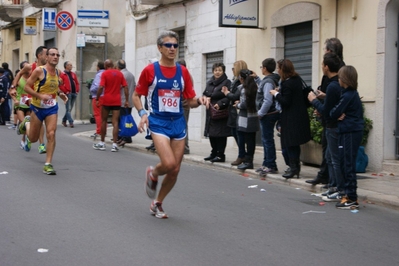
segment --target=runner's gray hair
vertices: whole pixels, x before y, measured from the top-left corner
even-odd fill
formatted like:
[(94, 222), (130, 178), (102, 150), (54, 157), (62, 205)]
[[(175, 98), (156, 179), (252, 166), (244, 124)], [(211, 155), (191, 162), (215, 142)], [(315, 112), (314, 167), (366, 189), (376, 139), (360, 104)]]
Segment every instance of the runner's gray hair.
[(163, 44), (163, 39), (166, 37), (175, 38), (179, 43), (179, 38), (177, 33), (173, 31), (164, 31), (160, 33), (157, 39), (157, 45), (160, 46)]

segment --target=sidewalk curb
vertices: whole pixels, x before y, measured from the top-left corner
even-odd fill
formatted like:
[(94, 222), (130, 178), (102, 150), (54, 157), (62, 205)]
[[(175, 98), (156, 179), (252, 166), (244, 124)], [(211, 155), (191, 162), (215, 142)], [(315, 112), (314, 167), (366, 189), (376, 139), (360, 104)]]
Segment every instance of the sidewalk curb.
[[(358, 188), (357, 190), (358, 196), (358, 201), (361, 207), (367, 207), (368, 204), (373, 204), (396, 210), (399, 210), (399, 198), (395, 196)], [(321, 185), (312, 186), (305, 182), (308, 177), (288, 179), (283, 178), (280, 173), (278, 174), (268, 174), (265, 179), (265, 181), (271, 181), (290, 186), (306, 190), (312, 193), (319, 193), (323, 190)], [(219, 168), (225, 170), (232, 171), (240, 176), (244, 173), (228, 163), (212, 163), (204, 161), (202, 157), (191, 153), (183, 157), (184, 162), (192, 163), (209, 167)], [(137, 143), (130, 144), (125, 144), (124, 148), (144, 153), (148, 153), (156, 155), (157, 153), (146, 150), (146, 145)], [(245, 178), (261, 179), (260, 175), (253, 169), (249, 169), (245, 171), (248, 176), (242, 176)], [(90, 138), (91, 139), (90, 135), (94, 133), (92, 131), (75, 133), (74, 136)], [(302, 166), (302, 172), (307, 173), (306, 169), (310, 166)], [(105, 142), (111, 144), (110, 138), (106, 137)], [(357, 176), (362, 176), (361, 174)]]

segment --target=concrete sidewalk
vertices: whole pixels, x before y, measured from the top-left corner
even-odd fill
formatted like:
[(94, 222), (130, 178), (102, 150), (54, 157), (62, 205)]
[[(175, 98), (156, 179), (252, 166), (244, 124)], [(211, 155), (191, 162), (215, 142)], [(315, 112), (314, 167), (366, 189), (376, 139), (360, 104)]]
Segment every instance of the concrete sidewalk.
[[(393, 173), (375, 173), (367, 172), (363, 174), (358, 174), (358, 200), (361, 207), (370, 204), (376, 204), (399, 210), (399, 176)], [(254, 158), (254, 169), (243, 172), (238, 170), (230, 164), (237, 158), (238, 150), (234, 142), (233, 138), (229, 138), (228, 144), (225, 152), (226, 156), (226, 163), (212, 163), (204, 161), (203, 158), (209, 156), (211, 149), (210, 144), (208, 139), (203, 139), (202, 142), (193, 141), (189, 141), (190, 149), (190, 154), (184, 155), (183, 161), (197, 163), (209, 167), (218, 167), (230, 171), (235, 174), (240, 174), (246, 178), (262, 178), (254, 170), (262, 165), (263, 157), (263, 147), (257, 146)], [(287, 167), (284, 163), (282, 155), (279, 150), (277, 156), (278, 174), (270, 174), (264, 179), (270, 182), (277, 182), (291, 186), (307, 190), (312, 193), (319, 193), (324, 190), (321, 185), (312, 186), (306, 183), (305, 180), (312, 179), (316, 176), (319, 169), (313, 166), (301, 165), (300, 179), (284, 179), (281, 175)], [(150, 140), (145, 139), (145, 134), (139, 134), (133, 137), (133, 144), (125, 144), (125, 149), (131, 149), (142, 152), (153, 153), (145, 148), (151, 144)], [(92, 130), (75, 134), (75, 135), (88, 138), (96, 131)], [(111, 144), (112, 127), (108, 127), (107, 132), (106, 142)], [(110, 144), (108, 146), (108, 151), (110, 151)]]

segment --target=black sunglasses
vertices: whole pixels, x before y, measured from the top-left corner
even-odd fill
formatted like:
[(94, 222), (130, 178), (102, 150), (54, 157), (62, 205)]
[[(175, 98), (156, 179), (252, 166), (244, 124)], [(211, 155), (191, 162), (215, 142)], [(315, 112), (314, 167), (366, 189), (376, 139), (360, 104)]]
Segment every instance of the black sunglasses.
[(163, 43), (162, 45), (166, 47), (167, 48), (172, 48), (173, 45), (173, 48), (176, 48), (174, 49), (178, 48), (179, 45), (176, 43)]

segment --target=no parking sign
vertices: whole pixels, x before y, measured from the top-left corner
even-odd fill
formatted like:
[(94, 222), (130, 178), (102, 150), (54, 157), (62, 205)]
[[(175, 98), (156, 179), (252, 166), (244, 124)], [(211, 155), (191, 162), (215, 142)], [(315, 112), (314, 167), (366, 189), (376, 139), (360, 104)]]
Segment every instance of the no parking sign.
[(56, 15), (56, 19), (55, 19), (57, 27), (61, 30), (68, 30), (72, 27), (74, 23), (74, 19), (71, 13), (70, 13), (66, 11), (61, 11)]

